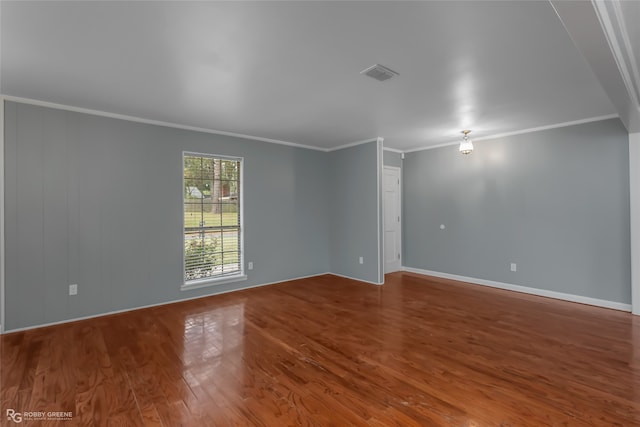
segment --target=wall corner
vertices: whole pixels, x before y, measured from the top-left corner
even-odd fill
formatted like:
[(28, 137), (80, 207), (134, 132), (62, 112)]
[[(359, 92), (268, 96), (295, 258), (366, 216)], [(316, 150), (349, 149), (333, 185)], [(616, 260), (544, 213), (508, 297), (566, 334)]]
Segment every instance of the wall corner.
[(629, 179), (630, 201), (630, 244), (631, 266), (631, 287), (632, 313), (635, 315), (640, 315), (640, 133), (629, 133)]

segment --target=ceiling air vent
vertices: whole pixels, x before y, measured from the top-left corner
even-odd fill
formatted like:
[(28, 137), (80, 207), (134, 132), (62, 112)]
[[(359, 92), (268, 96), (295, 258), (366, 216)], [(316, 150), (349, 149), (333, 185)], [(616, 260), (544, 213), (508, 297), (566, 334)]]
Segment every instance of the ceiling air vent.
[(375, 79), (379, 81), (384, 81), (400, 74), (388, 68), (378, 64), (376, 64), (360, 72), (362, 74), (366, 75)]

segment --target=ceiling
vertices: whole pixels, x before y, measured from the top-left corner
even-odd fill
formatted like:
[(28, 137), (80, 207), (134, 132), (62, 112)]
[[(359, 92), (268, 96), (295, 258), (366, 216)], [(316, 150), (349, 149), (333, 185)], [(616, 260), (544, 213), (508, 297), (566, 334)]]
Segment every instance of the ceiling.
[[(3, 94), (196, 127), (248, 135), (328, 149), (382, 135), (386, 147), (405, 150), (449, 143), (458, 139), (461, 129), (472, 129), (475, 138), (614, 114), (615, 110), (589, 66), (571, 40), (550, 3), (545, 1), (349, 2), (1, 2), (1, 71), (0, 90)], [(376, 62), (397, 71), (400, 76), (382, 83), (359, 73)]]

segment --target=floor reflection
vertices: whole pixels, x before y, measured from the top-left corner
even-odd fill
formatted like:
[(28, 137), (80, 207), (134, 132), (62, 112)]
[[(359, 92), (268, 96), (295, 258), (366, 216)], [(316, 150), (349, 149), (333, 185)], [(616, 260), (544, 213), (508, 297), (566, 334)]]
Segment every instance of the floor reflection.
[(4, 409), (74, 411), (73, 425), (152, 425), (194, 427), (243, 425), (444, 426), (640, 425), (640, 317), (627, 313), (403, 273), (388, 274), (385, 286), (376, 287), (328, 275), (261, 288), (0, 336), (0, 400)]
[[(205, 311), (189, 314), (185, 317), (183, 341), (183, 376), (191, 388), (201, 388), (209, 394), (224, 391), (228, 393), (241, 387), (243, 381), (242, 360), (244, 348), (244, 303), (219, 307), (214, 307)], [(196, 395), (193, 403), (198, 399)]]

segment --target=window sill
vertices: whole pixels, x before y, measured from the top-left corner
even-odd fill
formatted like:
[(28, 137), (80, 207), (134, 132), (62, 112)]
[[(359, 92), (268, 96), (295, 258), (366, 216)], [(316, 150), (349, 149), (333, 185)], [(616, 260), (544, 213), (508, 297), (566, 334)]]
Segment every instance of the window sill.
[(209, 279), (204, 279), (196, 281), (193, 281), (183, 284), (180, 289), (181, 291), (185, 291), (214, 286), (236, 282), (243, 281), (247, 279), (247, 275), (241, 274), (243, 275), (237, 275), (226, 277), (217, 278)]

